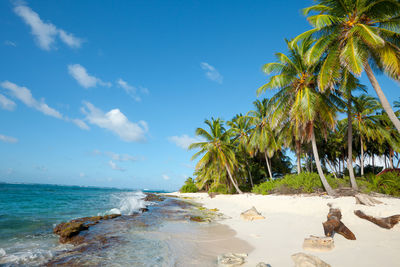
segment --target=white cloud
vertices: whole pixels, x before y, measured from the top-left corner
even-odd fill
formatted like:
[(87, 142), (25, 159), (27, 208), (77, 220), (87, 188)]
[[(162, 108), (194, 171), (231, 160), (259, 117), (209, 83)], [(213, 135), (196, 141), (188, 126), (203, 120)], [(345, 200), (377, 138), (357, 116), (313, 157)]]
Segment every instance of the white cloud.
[(206, 71), (206, 73), (205, 73), (207, 78), (220, 84), (222, 84), (223, 80), (223, 76), (218, 72), (216, 68), (209, 64), (205, 62), (202, 62), (200, 65), (202, 69)]
[(111, 87), (111, 83), (107, 82), (104, 82), (100, 79), (96, 77), (89, 74), (88, 73), (84, 67), (79, 64), (70, 64), (72, 65), (68, 65), (68, 69), (69, 73), (82, 87), (86, 88), (95, 87), (98, 85), (104, 86)]
[(0, 141), (2, 141), (6, 143), (17, 143), (18, 141), (18, 139), (13, 137), (2, 135), (0, 133)]
[(105, 152), (106, 155), (113, 159), (113, 160), (122, 162), (129, 161), (135, 162), (139, 160), (141, 160), (137, 157), (135, 157), (128, 154), (119, 154), (112, 152)]
[(7, 39), (4, 43), (4, 45), (9, 46), (17, 47), (15, 46), (17, 46), (15, 42), (8, 40)]
[(162, 178), (165, 180), (169, 180), (170, 178), (168, 175), (164, 174), (162, 174)]
[(108, 163), (108, 164), (113, 170), (124, 171), (126, 170), (120, 167), (116, 165), (118, 164), (114, 163), (111, 159)]
[(17, 104), (13, 101), (4, 96), (5, 95), (0, 94), (0, 107), (3, 109), (11, 111), (15, 109), (16, 105)]
[(9, 90), (10, 94), (21, 101), (26, 105), (39, 111), (46, 115), (54, 117), (60, 119), (62, 119), (62, 115), (56, 110), (48, 106), (45, 102), (43, 98), (39, 101), (35, 99), (32, 95), (31, 91), (27, 88), (25, 87), (21, 87), (15, 84), (8, 81), (4, 81), (0, 85), (2, 88)]
[(145, 136), (148, 130), (147, 122), (143, 121), (140, 121), (136, 123), (130, 122), (126, 116), (118, 109), (113, 109), (106, 113), (99, 109), (89, 102), (84, 102), (85, 107), (82, 107), (82, 111), (86, 116), (86, 120), (90, 123), (102, 128), (106, 129), (114, 133), (120, 137), (123, 141), (130, 142), (138, 142), (147, 140)]
[(45, 50), (51, 50), (55, 41), (55, 38), (58, 36), (61, 40), (63, 42), (72, 48), (76, 48), (81, 46), (82, 40), (78, 38), (76, 38), (73, 34), (67, 33), (63, 30), (58, 28), (51, 23), (47, 22), (43, 22), (37, 13), (20, 1), (14, 8), (14, 12), (23, 19), (26, 24), (30, 26), (32, 34), (34, 35), (36, 41), (41, 48)]
[(71, 121), (80, 128), (84, 130), (89, 130), (90, 128), (83, 120), (79, 119), (72, 119)]
[(205, 140), (197, 137), (191, 137), (185, 134), (184, 135), (178, 136), (174, 136), (168, 137), (168, 140), (178, 146), (184, 149), (188, 149), (188, 147), (193, 143), (202, 142)]
[[(138, 93), (139, 89), (135, 87), (127, 83), (127, 82), (120, 78), (120, 79), (117, 80), (117, 85), (122, 88), (124, 89), (124, 91), (136, 101), (139, 102), (141, 101), (141, 98)], [(149, 90), (148, 89), (143, 87), (139, 87), (140, 91), (140, 93), (145, 94), (149, 94)]]

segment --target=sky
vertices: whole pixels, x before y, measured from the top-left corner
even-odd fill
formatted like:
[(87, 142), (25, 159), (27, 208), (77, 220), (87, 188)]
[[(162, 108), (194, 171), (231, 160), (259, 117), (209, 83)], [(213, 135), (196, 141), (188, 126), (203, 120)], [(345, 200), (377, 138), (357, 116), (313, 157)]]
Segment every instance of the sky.
[[(257, 88), (266, 82), (267, 76), (260, 71), (263, 64), (274, 61), (274, 52), (285, 52), (285, 38), (292, 38), (311, 28), (299, 10), (314, 3), (308, 0), (272, 1), (154, 1), (66, 1), (0, 1), (0, 132), (0, 181), (147, 189), (177, 190), (188, 176), (192, 176), (196, 162), (190, 160), (195, 151), (187, 151), (188, 144), (200, 140), (194, 135), (196, 127), (204, 127), (204, 120), (214, 117), (230, 120), (235, 114), (245, 113), (253, 108)], [(378, 79), (390, 103), (399, 98), (399, 85), (379, 74)], [(369, 87), (369, 94), (375, 95), (364, 73), (360, 80)], [(270, 97), (274, 92), (269, 92), (259, 97)]]

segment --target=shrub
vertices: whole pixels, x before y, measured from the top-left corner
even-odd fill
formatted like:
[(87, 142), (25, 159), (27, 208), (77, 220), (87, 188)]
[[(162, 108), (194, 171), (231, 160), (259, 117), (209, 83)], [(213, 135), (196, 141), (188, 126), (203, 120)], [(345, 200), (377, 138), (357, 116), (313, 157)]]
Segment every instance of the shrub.
[(379, 193), (396, 196), (400, 196), (400, 174), (396, 172), (385, 172), (385, 173), (378, 175), (373, 175), (371, 174), (366, 176), (365, 181), (366, 179), (366, 190), (367, 192), (372, 191)]
[(183, 193), (194, 193), (198, 192), (198, 189), (194, 183), (193, 179), (189, 177), (185, 182), (185, 184), (181, 187), (180, 192)]
[(210, 188), (208, 192), (211, 193), (230, 194), (228, 193), (230, 193), (226, 185), (224, 184), (213, 184)]

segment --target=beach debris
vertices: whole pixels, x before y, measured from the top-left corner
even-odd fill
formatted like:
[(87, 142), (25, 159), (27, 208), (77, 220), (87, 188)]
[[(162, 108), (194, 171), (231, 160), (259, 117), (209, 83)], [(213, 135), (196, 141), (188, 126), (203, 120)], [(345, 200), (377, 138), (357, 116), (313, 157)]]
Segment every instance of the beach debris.
[(293, 260), (295, 263), (295, 267), (331, 267), (331, 266), (317, 257), (309, 254), (301, 253), (296, 253), (291, 256)]
[(360, 204), (368, 206), (375, 206), (375, 204), (382, 204), (384, 203), (368, 195), (359, 193), (355, 195), (356, 203), (356, 204)]
[(262, 219), (265, 219), (265, 217), (261, 215), (262, 214), (258, 212), (254, 206), (252, 208), (241, 213), (240, 216), (243, 220), (250, 221)]
[(225, 267), (230, 267), (239, 266), (245, 263), (245, 258), (249, 255), (245, 253), (227, 253), (218, 256), (218, 266)]
[(356, 238), (354, 234), (345, 226), (341, 220), (342, 217), (340, 209), (336, 208), (332, 208), (332, 204), (327, 204), (330, 208), (329, 212), (327, 216), (327, 221), (323, 223), (324, 232), (327, 237), (331, 237), (333, 236), (335, 232), (342, 235), (343, 236), (347, 239), (352, 240), (356, 240)]
[(323, 252), (332, 250), (335, 246), (334, 245), (334, 241), (332, 237), (324, 237), (312, 236), (312, 234), (309, 238), (305, 238), (303, 244), (303, 249), (306, 250), (310, 251)]
[(369, 221), (383, 228), (390, 229), (394, 227), (400, 220), (400, 215), (395, 215), (388, 217), (380, 218), (382, 217), (375, 217), (367, 215), (363, 212), (361, 210), (358, 210), (354, 211), (355, 215), (361, 218)]
[(112, 214), (110, 215), (100, 216), (86, 217), (75, 219), (68, 222), (64, 222), (57, 225), (53, 230), (54, 233), (60, 236), (58, 241), (61, 243), (68, 243), (72, 242), (75, 237), (81, 232), (89, 229), (89, 227), (94, 225), (98, 223), (102, 220), (106, 220), (113, 219), (122, 215), (118, 214)]
[(269, 264), (267, 264), (263, 262), (259, 262), (256, 266), (257, 267), (271, 267), (271, 265)]

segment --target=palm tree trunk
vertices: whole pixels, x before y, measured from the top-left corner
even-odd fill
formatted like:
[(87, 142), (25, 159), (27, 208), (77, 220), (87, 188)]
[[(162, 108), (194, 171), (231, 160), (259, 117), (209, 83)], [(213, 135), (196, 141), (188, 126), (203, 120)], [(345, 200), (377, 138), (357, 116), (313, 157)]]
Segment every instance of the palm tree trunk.
[(300, 174), (301, 172), (301, 146), (300, 141), (296, 140), (296, 146), (297, 162), (297, 173)]
[(328, 164), (333, 173), (335, 178), (337, 179), (336, 171), (335, 170), (332, 166), (329, 160), (326, 160), (326, 161)]
[(252, 177), (250, 168), (246, 160), (246, 165), (248, 172), (251, 185), (252, 189), (253, 187), (254, 186)]
[(373, 170), (373, 174), (375, 174), (375, 164), (374, 155), (373, 152), (371, 156), (372, 158), (372, 162)]
[(384, 94), (378, 82), (375, 77), (371, 68), (368, 62), (367, 61), (364, 67), (367, 75), (370, 81), (380, 100), (381, 104), (383, 108), (394, 125), (399, 133), (400, 133), (400, 121), (395, 114), (390, 104)]
[(348, 137), (347, 135), (348, 141), (348, 158), (347, 162), (352, 189), (358, 191), (358, 187), (355, 178), (352, 162), (352, 123), (351, 104), (351, 91), (348, 95), (347, 109), (348, 123)]
[(271, 181), (273, 177), (272, 176), (271, 168), (269, 162), (267, 154), (267, 152), (264, 152), (265, 156), (265, 162), (266, 160), (267, 168), (271, 179)]
[(393, 150), (390, 146), (389, 151), (389, 160), (390, 168), (392, 169), (394, 168), (393, 159)]
[(312, 147), (316, 164), (318, 173), (320, 177), (322, 183), (328, 195), (334, 195), (334, 191), (333, 190), (327, 181), (322, 170), (318, 153), (315, 136), (314, 131), (312, 131), (311, 139), (312, 143)]
[(239, 188), (237, 184), (234, 180), (232, 176), (229, 168), (227, 164), (225, 164), (226, 169), (228, 173), (230, 179), (236, 190), (239, 194), (243, 194), (243, 193)]
[(363, 140), (361, 136), (360, 135), (361, 151), (360, 165), (361, 169), (361, 176), (364, 176), (364, 155)]

